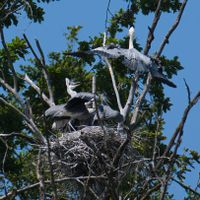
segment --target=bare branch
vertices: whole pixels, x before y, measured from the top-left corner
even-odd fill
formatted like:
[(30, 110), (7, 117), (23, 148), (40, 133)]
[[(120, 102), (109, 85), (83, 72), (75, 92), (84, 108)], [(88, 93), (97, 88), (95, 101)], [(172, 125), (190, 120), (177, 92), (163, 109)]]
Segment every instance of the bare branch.
[(53, 102), (54, 104), (54, 99), (53, 92), (50, 80), (50, 76), (48, 70), (46, 68), (46, 64), (44, 54), (40, 45), (39, 41), (37, 40), (36, 39), (36, 44), (41, 56), (41, 62), (42, 66), (41, 64), (43, 74), (46, 82), (49, 94), (49, 97), (52, 103)]
[(184, 78), (184, 81), (186, 88), (188, 96), (188, 104), (190, 104), (191, 100), (191, 92), (189, 86)]
[(143, 90), (141, 94), (137, 100), (133, 114), (131, 119), (131, 123), (130, 126), (133, 127), (135, 126), (137, 119), (137, 118), (141, 104), (146, 95), (146, 94), (148, 91), (152, 78), (150, 73), (149, 72), (146, 83)]
[(147, 55), (151, 47), (151, 44), (154, 39), (154, 32), (160, 18), (161, 14), (161, 6), (162, 0), (159, 0), (157, 6), (154, 17), (151, 27), (148, 27), (149, 29), (148, 37), (147, 38), (146, 45), (144, 49), (144, 54)]
[(30, 78), (26, 73), (25, 75), (20, 77), (22, 79), (28, 83), (29, 83), (32, 88), (40, 95), (41, 95), (43, 100), (51, 107), (51, 106), (55, 105), (41, 90)]
[[(181, 138), (183, 131), (183, 129), (187, 119), (188, 115), (190, 111), (193, 107), (198, 102), (200, 98), (200, 90), (196, 95), (191, 101), (184, 111), (182, 118), (171, 139), (166, 148), (163, 154), (164, 157), (168, 154), (172, 147), (174, 146), (176, 138), (177, 138), (179, 134)], [(157, 163), (157, 167), (160, 166), (160, 165), (162, 161), (161, 161)]]
[(42, 164), (41, 160), (42, 162), (41, 158), (42, 160), (41, 155), (41, 149), (39, 149), (38, 155), (38, 159), (36, 169), (37, 179), (39, 180), (40, 188), (39, 186), (40, 192), (40, 200), (44, 200), (46, 199), (45, 196), (45, 191), (44, 178), (42, 174), (42, 168), (41, 170), (42, 166)]
[(136, 75), (132, 80), (131, 86), (129, 91), (129, 95), (126, 103), (123, 109), (122, 114), (124, 118), (124, 122), (125, 121), (130, 110), (131, 106), (133, 102), (133, 100), (137, 86), (138, 78), (139, 80), (139, 76), (137, 73)]
[(36, 40), (36, 44), (41, 56), (41, 61), (34, 50), (27, 37), (24, 33), (23, 36), (27, 44), (35, 58), (39, 65), (39, 67), (41, 67), (43, 73), (47, 86), (49, 94), (49, 98), (48, 98), (49, 103), (48, 103), (50, 106), (55, 105), (54, 101), (53, 92), (50, 81), (49, 74), (46, 68), (45, 60), (44, 55), (38, 40)]
[(121, 114), (123, 112), (120, 98), (116, 83), (115, 77), (114, 74), (112, 67), (110, 63), (106, 57), (104, 57), (104, 59), (109, 69), (110, 75), (112, 80), (112, 84), (115, 92), (115, 94), (117, 101), (118, 107)]
[(174, 178), (171, 179), (177, 183), (187, 191), (189, 190), (190, 191), (196, 195), (200, 197), (200, 193), (193, 189), (188, 185), (187, 185), (184, 183)]
[(2, 44), (6, 53), (9, 66), (12, 72), (13, 76), (13, 81), (14, 87), (13, 87), (15, 92), (17, 92), (17, 87), (18, 89), (17, 82), (17, 77), (16, 72), (14, 68), (13, 63), (12, 63), (10, 54), (9, 50), (5, 41), (3, 30), (3, 29), (0, 25), (0, 31)]
[(160, 57), (164, 48), (167, 43), (169, 43), (169, 39), (172, 34), (175, 30), (179, 24), (184, 10), (188, 0), (184, 0), (180, 8), (179, 13), (177, 17), (175, 22), (169, 30), (164, 39), (158, 51), (157, 56), (158, 57)]
[(32, 130), (34, 135), (35, 133), (35, 136), (41, 141), (39, 142), (45, 143), (46, 139), (44, 138), (42, 134), (39, 130), (36, 125), (33, 121), (33, 120), (28, 117), (16, 107), (10, 103), (6, 101), (6, 100), (1, 97), (0, 96), (0, 101), (1, 101), (5, 104), (13, 109), (22, 116), (29, 125), (30, 125), (29, 128), (31, 128), (31, 132)]
[(31, 143), (35, 143), (35, 142), (33, 138), (23, 134), (14, 132), (13, 133), (7, 134), (0, 134), (0, 137), (5, 138), (3, 137), (7, 138), (12, 137), (16, 137), (14, 136), (20, 137), (26, 140)]

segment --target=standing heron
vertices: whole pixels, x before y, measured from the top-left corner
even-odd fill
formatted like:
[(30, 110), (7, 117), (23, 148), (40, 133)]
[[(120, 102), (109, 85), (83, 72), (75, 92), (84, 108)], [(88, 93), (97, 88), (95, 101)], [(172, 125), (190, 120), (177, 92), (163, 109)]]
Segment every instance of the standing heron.
[(161, 73), (159, 69), (160, 69), (158, 62), (154, 59), (150, 57), (143, 54), (133, 47), (133, 42), (134, 30), (132, 26), (129, 32), (129, 49), (127, 49), (121, 48), (114, 44), (111, 44), (100, 47), (86, 51), (80, 52), (76, 52), (66, 53), (66, 55), (78, 56), (83, 57), (85, 54), (98, 55), (104, 58), (104, 57), (114, 59), (120, 59), (121, 62), (127, 67), (136, 73), (140, 73), (149, 72), (151, 73), (152, 77), (160, 80), (165, 84), (166, 84), (171, 87), (175, 88), (176, 86), (175, 84), (166, 78), (166, 76)]

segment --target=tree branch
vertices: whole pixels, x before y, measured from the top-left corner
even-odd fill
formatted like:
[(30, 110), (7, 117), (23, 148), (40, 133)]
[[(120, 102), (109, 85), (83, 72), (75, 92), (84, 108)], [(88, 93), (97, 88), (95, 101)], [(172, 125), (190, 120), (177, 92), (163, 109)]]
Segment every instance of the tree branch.
[(112, 67), (110, 63), (106, 57), (104, 57), (104, 59), (109, 69), (110, 74), (112, 81), (112, 83), (114, 90), (117, 102), (120, 113), (121, 113), (123, 112), (120, 98), (116, 83), (115, 77), (114, 74)]
[(33, 121), (33, 120), (28, 117), (22, 112), (17, 108), (15, 106), (8, 102), (4, 99), (1, 97), (0, 96), (0, 101), (1, 101), (5, 104), (13, 109), (23, 117), (28, 124), (29, 125), (30, 125), (29, 127), (33, 133), (40, 141), (41, 142), (44, 144), (46, 143), (46, 140), (42, 134), (39, 130), (36, 125)]
[(184, 10), (188, 0), (184, 0), (180, 8), (179, 13), (177, 17), (175, 22), (169, 30), (164, 39), (158, 51), (157, 56), (158, 57), (160, 57), (164, 48), (167, 43), (169, 43), (169, 39), (172, 34), (175, 30), (179, 24)]
[(3, 30), (3, 29), (0, 24), (0, 32), (2, 44), (6, 53), (9, 66), (12, 72), (13, 76), (13, 81), (14, 87), (13, 87), (15, 92), (17, 92), (18, 85), (17, 84), (17, 77), (16, 72), (13, 65), (10, 54), (9, 50), (5, 41)]
[(26, 73), (24, 76), (20, 76), (20, 78), (27, 82), (28, 84), (29, 82), (29, 84), (38, 94), (42, 96), (42, 98), (50, 107), (54, 105), (55, 105), (41, 90), (30, 78)]
[(136, 124), (137, 118), (139, 111), (141, 105), (144, 98), (145, 98), (146, 94), (148, 91), (152, 78), (150, 73), (149, 72), (146, 83), (143, 90), (141, 94), (138, 98), (136, 103), (134, 111), (132, 116), (130, 125), (131, 129), (134, 128), (135, 124)]
[(160, 1), (158, 2), (154, 17), (151, 27), (149, 27), (149, 31), (146, 43), (144, 50), (144, 54), (147, 55), (151, 47), (151, 44), (154, 39), (154, 32), (160, 18), (161, 14), (161, 6), (162, 0), (158, 0)]

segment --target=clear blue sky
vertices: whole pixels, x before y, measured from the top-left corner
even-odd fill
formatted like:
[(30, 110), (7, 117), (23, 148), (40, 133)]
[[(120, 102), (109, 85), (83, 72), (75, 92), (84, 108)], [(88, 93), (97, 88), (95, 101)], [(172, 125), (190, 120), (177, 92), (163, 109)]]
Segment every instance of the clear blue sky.
[[(6, 38), (9, 40), (16, 35), (21, 35), (25, 32), (32, 42), (33, 42), (35, 38), (39, 39), (46, 54), (52, 51), (63, 51), (66, 47), (66, 43), (64, 35), (67, 26), (74, 25), (80, 25), (84, 27), (79, 33), (80, 38), (85, 40), (91, 35), (95, 35), (101, 32), (104, 32), (105, 14), (108, 0), (76, 0), (70, 1), (62, 0), (45, 6), (46, 15), (45, 16), (45, 20), (41, 25), (32, 23), (26, 20), (25, 16), (20, 16), (21, 23), (18, 27), (14, 27), (6, 32)], [(193, 97), (200, 88), (200, 82), (199, 78), (200, 74), (200, 66), (199, 62), (200, 54), (200, 31), (199, 24), (200, 14), (199, 10), (200, 6), (200, 1), (194, 0), (190, 0), (186, 8), (179, 28), (175, 31), (170, 39), (170, 43), (166, 47), (163, 53), (169, 58), (171, 58), (176, 55), (178, 56), (184, 68), (177, 77), (173, 77), (173, 81), (178, 85), (176, 90), (165, 86), (165, 92), (171, 99), (173, 103), (172, 110), (165, 115), (166, 123), (164, 134), (168, 137), (172, 135), (181, 118), (183, 111), (187, 104), (187, 94), (183, 80), (185, 78), (190, 87)], [(186, 123), (181, 151), (182, 151), (184, 147), (188, 147), (200, 152), (200, 105), (198, 104), (192, 111), (189, 116), (187, 123)], [(176, 14), (164, 14), (155, 34), (156, 39), (153, 44), (151, 53), (155, 52), (158, 48), (165, 34), (175, 19)], [(148, 31), (147, 27), (151, 24), (153, 15), (147, 16), (138, 15), (136, 23), (136, 36), (141, 44), (144, 46)], [(125, 1), (112, 1), (111, 6), (112, 13), (121, 7), (126, 6)], [(175, 184), (172, 191), (176, 191), (176, 199), (182, 199), (182, 190), (179, 191)], [(187, 182), (192, 184), (196, 183), (197, 174), (193, 174)]]

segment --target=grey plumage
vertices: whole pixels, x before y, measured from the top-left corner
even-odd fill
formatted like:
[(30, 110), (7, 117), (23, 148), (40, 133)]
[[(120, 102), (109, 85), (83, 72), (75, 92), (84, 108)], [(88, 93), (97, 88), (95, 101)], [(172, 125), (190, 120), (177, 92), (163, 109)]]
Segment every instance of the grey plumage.
[[(78, 93), (73, 97), (70, 98), (67, 103), (59, 105), (56, 105), (51, 107), (45, 111), (45, 116), (52, 119), (55, 123), (61, 121), (61, 120), (66, 119), (66, 123), (70, 120), (76, 119), (82, 121), (89, 119), (91, 116), (91, 114), (85, 104), (86, 103), (90, 101), (94, 98), (94, 95), (91, 93), (83, 92), (79, 92), (81, 93)], [(64, 123), (62, 128), (62, 123), (59, 127), (59, 129), (62, 129), (66, 124), (65, 125)]]
[(136, 49), (135, 48), (127, 49), (121, 48), (113, 44), (112, 44), (96, 48), (88, 51), (82, 52), (76, 52), (68, 53), (65, 55), (82, 56), (85, 54), (93, 54), (108, 58), (116, 59), (120, 59), (122, 63), (130, 69), (137, 73), (138, 72), (150, 72), (153, 78), (155, 78), (159, 79), (164, 83), (170, 86), (175, 88), (176, 86), (175, 84), (166, 78), (163, 74), (158, 71), (158, 65), (154, 59), (147, 56), (143, 54)]

